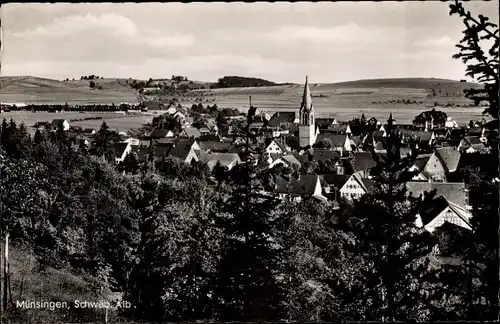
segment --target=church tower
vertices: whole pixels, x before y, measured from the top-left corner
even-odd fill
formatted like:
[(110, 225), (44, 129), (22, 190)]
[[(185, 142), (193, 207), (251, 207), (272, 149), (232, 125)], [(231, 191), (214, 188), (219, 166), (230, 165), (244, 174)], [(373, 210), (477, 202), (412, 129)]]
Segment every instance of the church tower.
[(308, 78), (306, 75), (306, 78), (301, 106), (299, 112), (299, 143), (301, 147), (311, 146), (315, 143), (316, 139), (316, 130), (314, 113), (314, 109), (312, 104), (311, 95), (308, 83)]

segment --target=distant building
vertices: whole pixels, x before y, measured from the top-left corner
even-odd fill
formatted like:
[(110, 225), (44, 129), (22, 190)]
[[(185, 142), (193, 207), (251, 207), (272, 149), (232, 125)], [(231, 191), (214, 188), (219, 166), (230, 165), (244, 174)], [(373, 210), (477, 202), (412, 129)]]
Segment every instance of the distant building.
[(306, 75), (306, 78), (301, 106), (299, 112), (299, 143), (301, 147), (312, 146), (316, 141), (316, 132), (314, 110), (312, 103), (311, 95), (308, 83), (308, 79)]
[(52, 129), (55, 130), (61, 129), (64, 131), (66, 131), (70, 129), (70, 126), (68, 121), (64, 119), (54, 119), (51, 123)]

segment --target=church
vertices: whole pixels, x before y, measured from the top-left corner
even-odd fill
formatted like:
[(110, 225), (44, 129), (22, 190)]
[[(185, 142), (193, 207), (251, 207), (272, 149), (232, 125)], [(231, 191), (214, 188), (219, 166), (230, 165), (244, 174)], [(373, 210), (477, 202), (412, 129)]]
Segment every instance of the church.
[(301, 147), (312, 146), (316, 141), (316, 128), (315, 123), (314, 108), (312, 104), (311, 93), (309, 87), (308, 81), (308, 77), (306, 76), (305, 84), (304, 89), (302, 101), (299, 112), (299, 142)]

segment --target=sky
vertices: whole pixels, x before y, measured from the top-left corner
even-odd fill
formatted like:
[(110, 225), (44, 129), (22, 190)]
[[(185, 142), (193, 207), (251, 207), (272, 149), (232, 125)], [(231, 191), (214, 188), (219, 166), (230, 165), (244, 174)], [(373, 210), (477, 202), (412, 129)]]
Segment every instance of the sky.
[[(311, 83), (323, 83), (375, 78), (432, 77), (460, 80), (464, 78), (465, 67), (461, 61), (451, 59), (456, 50), (455, 45), (461, 38), (464, 22), (457, 16), (449, 16), (448, 4), (436, 1), (414, 2), (392, 2), (257, 3), (175, 3), (23, 4), (9, 3), (1, 6), (2, 30), (1, 75), (28, 75), (58, 79), (73, 78), (91, 74), (113, 78), (169, 78), (173, 75), (187, 76), (190, 80), (215, 81), (220, 77), (233, 75), (263, 78), (274, 82), (302, 82), (307, 74)], [(475, 1), (464, 4), (473, 13), (486, 15), (494, 22), (498, 22), (498, 0), (490, 2)]]

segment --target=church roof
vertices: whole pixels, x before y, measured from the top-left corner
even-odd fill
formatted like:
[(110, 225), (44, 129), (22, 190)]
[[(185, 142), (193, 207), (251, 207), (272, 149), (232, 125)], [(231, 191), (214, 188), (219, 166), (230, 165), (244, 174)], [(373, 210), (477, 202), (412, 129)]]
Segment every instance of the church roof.
[(308, 77), (306, 75), (306, 82), (305, 80), (304, 91), (301, 106), (300, 110), (302, 111), (303, 110), (309, 112), (313, 108), (312, 105), (311, 93), (309, 87), (308, 81)]

